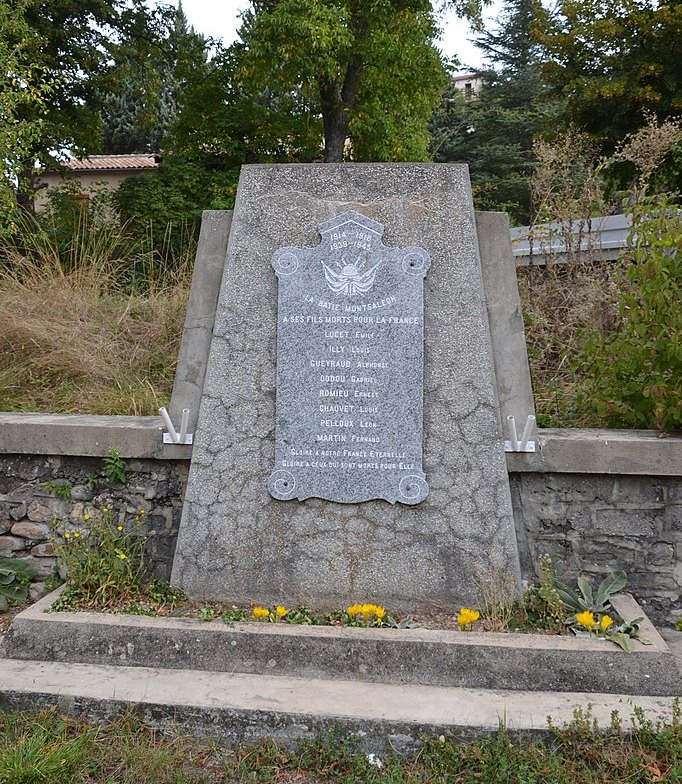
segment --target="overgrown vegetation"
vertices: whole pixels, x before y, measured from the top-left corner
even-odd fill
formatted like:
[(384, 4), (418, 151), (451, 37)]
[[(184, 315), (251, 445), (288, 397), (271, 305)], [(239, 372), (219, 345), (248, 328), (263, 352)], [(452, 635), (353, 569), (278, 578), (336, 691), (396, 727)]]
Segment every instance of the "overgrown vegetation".
[(169, 400), (185, 315), (195, 244), (191, 235), (186, 237), (180, 252), (131, 235), (110, 212), (105, 200), (81, 203), (60, 192), (39, 223), (26, 218), (12, 240), (0, 245), (0, 410), (133, 415), (155, 414)]
[(512, 737), (506, 730), (467, 743), (451, 737), (425, 738), (417, 756), (408, 760), (388, 747), (385, 754), (370, 756), (359, 752), (357, 741), (334, 734), (317, 740), (300, 742), (290, 751), (270, 740), (246, 744), (234, 750), (188, 737), (179, 727), (167, 726), (163, 735), (131, 715), (96, 727), (50, 710), (39, 713), (0, 713), (0, 784), (15, 784), (44, 781), (54, 784), (109, 784), (113, 782), (147, 782), (151, 784), (214, 784), (218, 782), (261, 782), (265, 784), (301, 784), (383, 782), (394, 784), (476, 784), (527, 784), (531, 782), (559, 784), (611, 784), (679, 781), (682, 774), (682, 728), (678, 704), (667, 720), (651, 721), (637, 708), (629, 719), (613, 714), (611, 726), (600, 732), (588, 711), (576, 711), (573, 721), (559, 728), (550, 723), (546, 741)]
[[(535, 150), (540, 163), (530, 182), (537, 219), (552, 222), (550, 230), (536, 231), (533, 240), (534, 253), (546, 264), (517, 269), (539, 424), (557, 427), (635, 427), (668, 430), (679, 428), (682, 418), (680, 399), (682, 321), (678, 305), (682, 286), (682, 237), (679, 199), (649, 194), (661, 165), (682, 143), (682, 123), (678, 118), (660, 122), (650, 114), (641, 128), (626, 139), (613, 156), (603, 159), (585, 135), (572, 129), (552, 143), (537, 141)], [(638, 173), (629, 190), (620, 197), (632, 224), (627, 249), (617, 262), (602, 262), (590, 230), (593, 216), (606, 213), (605, 181), (614, 167), (626, 163)], [(561, 244), (561, 253), (548, 250), (552, 242)]]

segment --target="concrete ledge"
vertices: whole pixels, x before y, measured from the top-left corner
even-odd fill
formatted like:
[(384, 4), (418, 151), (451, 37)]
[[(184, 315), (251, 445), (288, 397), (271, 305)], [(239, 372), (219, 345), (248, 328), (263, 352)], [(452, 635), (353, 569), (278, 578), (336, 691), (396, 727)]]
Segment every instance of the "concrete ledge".
[(579, 429), (540, 429), (533, 437), (536, 441), (536, 453), (507, 453), (507, 466), (510, 473), (525, 472), (607, 474), (659, 476), (682, 476), (682, 434), (661, 437), (656, 431), (635, 430)]
[(185, 670), (168, 670), (44, 662), (19, 662), (0, 659), (3, 675), (0, 685), (0, 708), (31, 710), (56, 705), (60, 709), (96, 724), (132, 711), (148, 724), (171, 734), (176, 727), (182, 732), (211, 737), (233, 746), (267, 736), (292, 747), (300, 739), (312, 740), (333, 730), (353, 737), (359, 751), (382, 754), (390, 747), (397, 753), (411, 755), (419, 749), (423, 735), (455, 734), (464, 739), (497, 732), (502, 723), (512, 735), (546, 735), (548, 715), (558, 727), (572, 720), (575, 710), (590, 708), (590, 715), (599, 728), (609, 728), (612, 711), (618, 711), (625, 727), (636, 705), (650, 721), (673, 721), (673, 697), (630, 697), (606, 694), (527, 692), (491, 692), (482, 690), (395, 685), (390, 683), (343, 682)]
[[(643, 624), (643, 635), (651, 641), (650, 647), (635, 643), (635, 652), (630, 655), (605, 640), (521, 634), (471, 633), (419, 629), (407, 630), (312, 627), (274, 624), (202, 622), (193, 619), (148, 617), (89, 613), (45, 613), (57, 596), (55, 592), (16, 616), (4, 640), (4, 655), (12, 659), (213, 671), (332, 680), (346, 680), (487, 689), (596, 692), (667, 696), (679, 694), (679, 675), (672, 653), (650, 622)], [(614, 601), (614, 607), (626, 620), (645, 615), (633, 599), (625, 595)]]
[(70, 456), (105, 456), (110, 447), (116, 447), (123, 458), (191, 459), (191, 446), (163, 446), (162, 439), (164, 427), (161, 417), (108, 416), (28, 413), (0, 413), (0, 453), (9, 454), (59, 455)]
[[(139, 417), (17, 413), (0, 413), (0, 454), (19, 454), (85, 456), (103, 456), (114, 445), (124, 458), (191, 459), (191, 446), (166, 446), (162, 444), (163, 423), (160, 417)], [(661, 438), (655, 431), (640, 431), (591, 429), (542, 429), (534, 435), (537, 445), (536, 453), (507, 453), (508, 472), (584, 473), (659, 476), (682, 476), (682, 433)]]

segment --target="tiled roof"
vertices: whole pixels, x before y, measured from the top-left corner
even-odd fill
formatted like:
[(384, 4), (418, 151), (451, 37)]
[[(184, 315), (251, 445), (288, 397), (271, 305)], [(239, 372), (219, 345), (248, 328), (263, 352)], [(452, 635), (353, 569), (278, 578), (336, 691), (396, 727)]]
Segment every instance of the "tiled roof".
[(130, 154), (128, 155), (95, 155), (82, 159), (70, 159), (63, 164), (68, 170), (81, 172), (90, 171), (110, 171), (154, 169), (158, 167), (157, 155)]

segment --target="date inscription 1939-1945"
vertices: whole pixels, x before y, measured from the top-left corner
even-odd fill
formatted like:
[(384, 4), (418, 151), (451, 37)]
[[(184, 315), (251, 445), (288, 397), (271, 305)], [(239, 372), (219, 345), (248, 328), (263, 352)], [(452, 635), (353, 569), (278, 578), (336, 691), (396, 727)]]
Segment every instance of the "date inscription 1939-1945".
[(279, 281), (277, 341), (276, 465), (268, 480), (269, 493), (278, 500), (320, 498), (345, 504), (377, 499), (406, 504), (420, 504), (429, 492), (422, 466), (423, 436), (423, 280), (431, 261), (422, 247), (391, 248), (382, 244), (383, 225), (350, 210), (320, 225), (321, 244), (313, 248), (282, 247), (273, 254), (272, 265)]

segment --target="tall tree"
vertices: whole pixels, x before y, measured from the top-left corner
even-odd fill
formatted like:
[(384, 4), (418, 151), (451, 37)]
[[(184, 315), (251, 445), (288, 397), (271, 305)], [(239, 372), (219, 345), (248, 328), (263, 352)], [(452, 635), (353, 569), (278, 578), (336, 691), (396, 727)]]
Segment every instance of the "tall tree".
[(642, 125), (643, 110), (653, 111), (660, 119), (682, 113), (682, 4), (677, 0), (560, 0), (552, 12), (543, 11), (543, 22), (537, 29), (546, 60), (543, 69), (545, 77), (568, 103), (567, 120), (582, 127), (604, 143), (604, 151), (610, 154), (619, 141)]
[(160, 152), (163, 138), (176, 117), (181, 94), (188, 80), (196, 77), (196, 70), (203, 68), (207, 58), (207, 40), (190, 28), (181, 3), (177, 7), (159, 6), (149, 13), (147, 21), (148, 35), (142, 39), (132, 31), (117, 44), (110, 79), (111, 90), (101, 97), (102, 109), (102, 150), (106, 153)]
[(27, 184), (21, 179), (34, 146), (41, 137), (54, 83), (47, 80), (42, 70), (33, 64), (28, 45), (30, 38), (30, 28), (25, 18), (25, 12), (30, 0), (24, 0), (12, 6), (5, 0), (0, 0), (0, 151), (0, 236), (10, 233), (13, 229), (17, 214), (17, 194)]
[(462, 161), (469, 165), (476, 205), (484, 209), (505, 209), (515, 222), (528, 222), (530, 195), (527, 177), (534, 165), (533, 137), (549, 125), (559, 112), (559, 104), (546, 101), (548, 90), (542, 81), (540, 67), (540, 48), (533, 42), (532, 32), (536, 19), (537, 7), (534, 0), (508, 0), (493, 31), (484, 31), (475, 41), (492, 67), (482, 74), (483, 82), (479, 94), (467, 99), (453, 87), (446, 95), (441, 108), (431, 121), (432, 147), (435, 159), (439, 161)]
[(422, 159), (428, 156), (426, 126), (429, 115), (438, 101), (445, 74), (439, 53), (433, 44), (437, 30), (430, 2), (426, 0), (255, 0), (245, 16), (241, 31), (243, 63), (240, 75), (243, 84), (261, 88), (273, 88), (281, 93), (298, 93), (306, 104), (316, 107), (322, 117), (325, 161), (342, 161), (348, 152), (347, 141), (351, 142), (352, 155), (357, 159), (394, 160)]
[[(49, 91), (50, 99), (44, 103), (23, 103), (15, 119), (27, 123), (39, 123), (40, 131), (26, 147), (20, 179), (24, 183), (32, 181), (36, 161), (49, 162), (53, 153), (64, 150), (80, 152), (96, 149), (99, 143), (99, 95), (105, 89), (110, 75), (111, 57), (117, 40), (124, 32), (137, 31), (138, 36), (146, 34), (146, 8), (141, 0), (20, 0), (14, 9), (21, 14), (23, 28), (11, 27), (3, 32), (8, 47), (21, 48), (23, 61), (31, 65), (22, 86), (31, 94)], [(30, 189), (20, 187), (16, 193), (22, 206), (30, 208), (32, 200)]]

